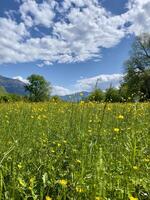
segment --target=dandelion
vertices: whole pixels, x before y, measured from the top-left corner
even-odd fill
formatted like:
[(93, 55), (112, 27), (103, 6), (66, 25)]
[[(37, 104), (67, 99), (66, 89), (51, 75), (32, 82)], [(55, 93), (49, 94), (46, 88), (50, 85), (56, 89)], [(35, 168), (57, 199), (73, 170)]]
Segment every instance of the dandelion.
[(118, 133), (120, 130), (119, 128), (114, 128), (114, 132)]
[(48, 196), (47, 197), (46, 195), (45, 200), (52, 200), (52, 198)]
[(65, 187), (67, 186), (67, 180), (62, 179), (57, 182), (62, 186)]
[(117, 118), (121, 120), (125, 119), (124, 118), (124, 116), (123, 115), (119, 115)]

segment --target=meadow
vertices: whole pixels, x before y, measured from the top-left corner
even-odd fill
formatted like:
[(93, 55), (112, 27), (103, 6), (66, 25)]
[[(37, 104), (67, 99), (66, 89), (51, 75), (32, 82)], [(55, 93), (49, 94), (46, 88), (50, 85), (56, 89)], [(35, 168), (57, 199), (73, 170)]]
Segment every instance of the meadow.
[(0, 200), (130, 200), (150, 200), (150, 103), (126, 103), (122, 104), (98, 103), (54, 103), (18, 103), (0, 104)]

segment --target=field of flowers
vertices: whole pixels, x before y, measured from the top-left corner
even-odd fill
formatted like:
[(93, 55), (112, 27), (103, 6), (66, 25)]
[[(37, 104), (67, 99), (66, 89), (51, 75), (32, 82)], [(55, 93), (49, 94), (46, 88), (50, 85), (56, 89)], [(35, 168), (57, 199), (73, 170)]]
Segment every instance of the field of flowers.
[(82, 102), (80, 103), (31, 103), (0, 104), (0, 200), (130, 200), (150, 200), (150, 103), (118, 104), (106, 104), (86, 103)]

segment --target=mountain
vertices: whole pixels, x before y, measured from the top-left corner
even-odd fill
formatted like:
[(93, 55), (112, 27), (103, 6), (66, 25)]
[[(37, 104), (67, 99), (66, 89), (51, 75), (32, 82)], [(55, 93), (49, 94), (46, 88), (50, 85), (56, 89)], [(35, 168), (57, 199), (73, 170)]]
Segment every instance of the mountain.
[(21, 95), (25, 95), (26, 93), (24, 87), (25, 85), (26, 84), (16, 79), (13, 79), (5, 77), (0, 75), (0, 86), (4, 87), (7, 92), (10, 93)]
[(60, 96), (61, 99), (65, 101), (73, 102), (77, 102), (83, 100), (81, 99), (85, 99), (88, 95), (89, 96), (90, 93), (85, 91), (81, 91), (83, 92), (80, 92), (68, 95), (62, 96)]

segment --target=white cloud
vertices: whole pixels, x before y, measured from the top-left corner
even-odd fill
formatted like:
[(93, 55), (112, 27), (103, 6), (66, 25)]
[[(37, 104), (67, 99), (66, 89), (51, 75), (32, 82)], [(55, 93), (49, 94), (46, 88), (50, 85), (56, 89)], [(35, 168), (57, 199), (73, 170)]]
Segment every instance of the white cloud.
[(52, 95), (56, 95), (61, 96), (68, 95), (72, 93), (74, 92), (72, 92), (68, 89), (61, 86), (53, 86), (52, 89)]
[[(137, 35), (145, 31), (150, 32), (150, 0), (129, 0), (128, 5), (129, 10), (125, 13), (120, 15), (113, 15), (104, 8), (98, 0), (64, 0), (62, 4), (55, 0), (46, 0), (42, 3), (38, 3), (33, 0), (23, 0), (20, 6), (19, 10), (21, 17), (19, 22), (14, 21), (11, 16), (0, 18), (0, 64), (5, 63), (11, 63), (30, 62), (39, 61), (41, 67), (45, 65), (50, 65), (55, 62), (62, 63), (80, 62), (92, 59), (96, 60), (101, 58), (101, 48), (109, 48), (118, 44), (125, 35), (134, 33)], [(36, 36), (32, 33), (38, 29), (38, 33)], [(130, 26), (125, 26), (128, 22)]]
[(129, 11), (125, 14), (126, 20), (130, 21), (131, 22), (131, 26), (129, 28), (129, 32), (131, 33), (135, 33), (135, 35), (139, 35), (146, 32), (150, 33), (150, 0), (129, 0), (128, 5)]
[(123, 78), (123, 74), (102, 74), (94, 77), (83, 79), (78, 80), (76, 84), (75, 83), (75, 88), (79, 91), (90, 91), (97, 85), (99, 88), (104, 89), (108, 88), (111, 85), (115, 87), (119, 85), (119, 84), (122, 80)]
[(45, 1), (44, 2), (40, 4), (36, 3), (36, 1), (32, 0), (27, 0), (23, 2), (23, 3), (20, 7), (20, 11), (22, 20), (24, 21), (27, 26), (40, 25), (42, 25), (46, 27), (50, 27), (53, 22), (53, 17), (54, 19), (55, 13), (53, 12), (54, 2), (56, 1), (51, 1), (53, 2), (49, 3)]
[(16, 79), (27, 84), (28, 82), (28, 80), (23, 78), (24, 77), (18, 76), (12, 78), (15, 79)]
[(89, 92), (93, 90), (97, 83), (97, 87), (102, 89), (103, 90), (104, 90), (110, 87), (110, 85), (111, 85), (116, 88), (119, 88), (121, 82), (123, 78), (123, 74), (102, 74), (100, 75), (88, 78), (84, 78), (77, 80), (75, 84), (73, 86), (72, 84), (72, 89), (68, 89), (64, 87), (60, 86), (53, 86), (52, 95), (57, 95), (62, 96), (71, 94), (84, 91), (89, 91)]

